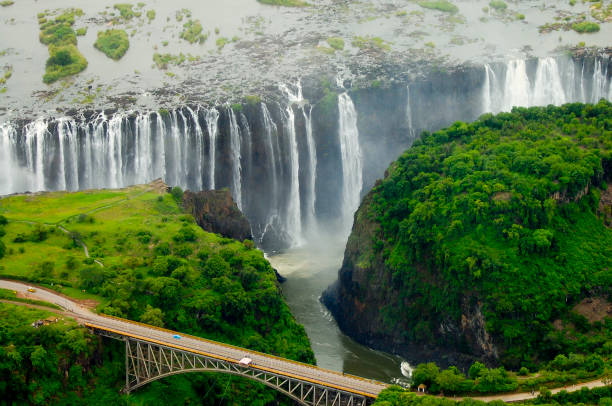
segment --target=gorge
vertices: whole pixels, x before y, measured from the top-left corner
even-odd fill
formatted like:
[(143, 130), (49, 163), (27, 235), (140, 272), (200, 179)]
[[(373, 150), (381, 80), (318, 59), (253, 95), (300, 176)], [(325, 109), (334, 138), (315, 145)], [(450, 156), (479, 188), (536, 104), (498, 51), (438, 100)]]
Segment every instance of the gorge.
[[(352, 88), (350, 83), (333, 78), (305, 77), (292, 84), (281, 84), (262, 100), (250, 99), (241, 104), (191, 105), (153, 111), (79, 111), (67, 115), (11, 120), (0, 123), (0, 167), (5, 175), (0, 181), (0, 194), (47, 190), (81, 190), (95, 188), (117, 188), (163, 178), (167, 184), (193, 190), (227, 188), (250, 222), (255, 243), (272, 256), (272, 264), (284, 264), (291, 255), (321, 256), (325, 275), (310, 272), (304, 285), (284, 288), (287, 295), (294, 294), (307, 285), (309, 290), (297, 302), (287, 299), (297, 319), (304, 324), (310, 336), (327, 324), (324, 311), (318, 311), (318, 296), (335, 278), (344, 244), (360, 201), (393, 160), (410, 145), (421, 131), (433, 131), (459, 120), (472, 120), (484, 113), (506, 111), (513, 106), (560, 104), (574, 101), (595, 102), (601, 98), (612, 99), (612, 60), (608, 50), (596, 53), (581, 53), (477, 65), (462, 65), (448, 71), (432, 71), (424, 78), (410, 82), (390, 82), (364, 88)], [(387, 357), (382, 370), (395, 363), (394, 372), (372, 372), (371, 376), (385, 380), (399, 376), (399, 359)], [(323, 366), (344, 367), (329, 358)], [(333, 241), (326, 247), (311, 242)], [(325, 340), (325, 333), (319, 333), (316, 341)], [(318, 359), (317, 343), (312, 344)], [(352, 346), (336, 342), (332, 346)]]

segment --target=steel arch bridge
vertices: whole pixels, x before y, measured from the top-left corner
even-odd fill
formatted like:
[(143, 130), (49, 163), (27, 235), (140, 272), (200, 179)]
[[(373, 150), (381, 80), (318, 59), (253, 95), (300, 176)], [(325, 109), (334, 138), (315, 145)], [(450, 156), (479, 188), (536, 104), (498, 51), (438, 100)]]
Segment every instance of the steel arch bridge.
[(124, 392), (129, 393), (151, 382), (172, 375), (195, 372), (216, 372), (239, 376), (259, 382), (285, 395), (304, 406), (368, 406), (375, 400), (375, 396), (357, 391), (348, 390), (326, 382), (308, 379), (256, 365), (250, 366), (245, 366), (235, 362), (204, 354), (194, 350), (184, 349), (177, 346), (169, 345), (153, 340), (138, 338), (96, 326), (85, 324), (96, 334), (125, 342), (125, 361), (126, 381)]

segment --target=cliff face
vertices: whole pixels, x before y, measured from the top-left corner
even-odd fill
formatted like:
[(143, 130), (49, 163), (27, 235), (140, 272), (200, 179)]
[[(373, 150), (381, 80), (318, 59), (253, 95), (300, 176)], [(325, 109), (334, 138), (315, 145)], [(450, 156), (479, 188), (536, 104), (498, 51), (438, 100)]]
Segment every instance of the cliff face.
[(186, 191), (183, 196), (183, 208), (194, 216), (198, 225), (206, 231), (220, 234), (226, 237), (242, 241), (252, 238), (249, 222), (239, 209), (233, 200), (231, 194), (228, 190), (208, 190), (195, 193), (190, 191)]
[[(338, 275), (338, 281), (323, 293), (322, 300), (332, 313), (343, 331), (359, 342), (377, 349), (400, 354), (413, 362), (426, 362), (434, 360), (443, 365), (453, 365), (466, 367), (476, 359), (491, 362), (498, 357), (497, 345), (485, 328), (485, 322), (482, 310), (482, 304), (469, 297), (464, 298), (456, 304), (462, 313), (457, 320), (449, 316), (429, 314), (439, 328), (433, 332), (433, 340), (409, 340), (407, 332), (412, 329), (411, 324), (389, 320), (390, 313), (403, 312), (411, 306), (419, 305), (402, 296), (401, 290), (393, 281), (393, 275), (385, 265), (382, 253), (375, 245), (375, 241), (380, 235), (380, 226), (367, 214), (375, 194), (372, 190), (364, 199), (356, 214), (352, 231), (346, 246), (343, 263)], [(437, 289), (445, 282), (439, 280), (422, 266), (413, 276), (420, 279), (426, 292), (427, 286)]]
[[(574, 104), (559, 107), (523, 109), (494, 116), (488, 115), (471, 124), (458, 123), (432, 134), (426, 134), (389, 167), (384, 176), (366, 196), (356, 214), (337, 282), (325, 291), (322, 299), (334, 315), (341, 329), (361, 343), (400, 354), (413, 362), (434, 360), (444, 365), (465, 366), (475, 360), (501, 364), (511, 368), (536, 364), (564, 352), (580, 351), (576, 338), (598, 333), (597, 325), (584, 320), (581, 331), (574, 329), (572, 308), (586, 297), (612, 295), (612, 232), (608, 229), (610, 161), (609, 155), (601, 155), (593, 145), (604, 145), (610, 137), (605, 124), (612, 107), (608, 101), (594, 106)], [(576, 135), (589, 124), (574, 117), (593, 117), (594, 127), (588, 143)], [(556, 319), (567, 327), (561, 334), (553, 325)], [(520, 165), (514, 160), (522, 156)]]

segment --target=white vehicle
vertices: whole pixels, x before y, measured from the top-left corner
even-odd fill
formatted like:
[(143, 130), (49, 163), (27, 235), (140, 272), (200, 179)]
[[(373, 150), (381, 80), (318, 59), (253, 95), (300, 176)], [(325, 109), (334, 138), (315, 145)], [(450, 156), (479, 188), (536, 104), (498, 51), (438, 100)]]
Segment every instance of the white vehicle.
[(252, 359), (247, 357), (243, 357), (239, 362), (240, 365), (243, 366), (247, 367), (251, 365), (252, 365)]

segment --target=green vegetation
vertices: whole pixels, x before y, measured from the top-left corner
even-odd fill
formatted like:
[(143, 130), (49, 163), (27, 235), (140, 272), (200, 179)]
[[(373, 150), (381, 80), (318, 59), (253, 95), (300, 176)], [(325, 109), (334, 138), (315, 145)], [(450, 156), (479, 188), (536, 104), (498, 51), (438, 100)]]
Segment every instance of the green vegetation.
[(39, 15), (40, 32), (39, 39), (43, 44), (48, 45), (50, 57), (46, 63), (46, 71), (43, 77), (43, 82), (49, 84), (61, 78), (79, 73), (87, 67), (87, 61), (77, 48), (77, 34), (73, 27), (75, 20), (75, 16), (82, 16), (83, 12), (79, 9), (67, 9), (61, 14), (54, 18), (48, 19), (45, 18), (46, 14)]
[(191, 18), (191, 11), (188, 9), (182, 8), (184, 9), (179, 10), (175, 13), (175, 17), (177, 22), (181, 22), (185, 17), (187, 18)]
[[(418, 396), (414, 393), (405, 390), (398, 386), (392, 386), (383, 391), (372, 405), (377, 406), (483, 406), (490, 405), (498, 406), (507, 404), (500, 401), (493, 401), (486, 403), (482, 401), (468, 398), (460, 401), (453, 399), (428, 396)], [(534, 401), (522, 403), (512, 403), (516, 406), (538, 404), (563, 405), (593, 405), (608, 406), (612, 395), (612, 386), (590, 389), (584, 388), (578, 391), (569, 393), (565, 391), (552, 395), (543, 388), (539, 395)]]
[(87, 27), (81, 27), (76, 30), (76, 35), (79, 36), (85, 36), (87, 32)]
[(360, 36), (355, 36), (351, 43), (355, 47), (365, 50), (370, 50), (389, 51), (391, 47), (388, 42), (379, 37), (374, 37), (368, 36), (364, 37)]
[(259, 96), (255, 95), (249, 95), (245, 96), (245, 102), (249, 105), (256, 105), (260, 103), (261, 103), (261, 99)]
[(504, 1), (500, 0), (492, 0), (491, 2), (490, 0), (489, 6), (493, 9), (500, 11), (506, 10), (508, 6), (507, 5)]
[(590, 33), (597, 32), (601, 29), (598, 23), (584, 21), (582, 22), (572, 24), (572, 29), (577, 32), (582, 33)]
[[(181, 210), (182, 189), (174, 187), (169, 194), (162, 188), (145, 185), (125, 189), (32, 195), (7, 197), (0, 201), (0, 211), (9, 221), (4, 227), (6, 255), (0, 261), (0, 276), (43, 283), (68, 295), (98, 302), (98, 312), (151, 323), (175, 330), (307, 362), (315, 361), (303, 328), (293, 318), (281, 295), (273, 269), (250, 241), (240, 242), (205, 232), (195, 224), (194, 218)], [(131, 396), (135, 404), (155, 404), (172, 387), (173, 404), (200, 403), (202, 394), (208, 394), (207, 403), (219, 404), (228, 399), (243, 398), (246, 404), (266, 404), (273, 401), (278, 395), (256, 383), (223, 375), (190, 374), (166, 379), (146, 387)], [(121, 361), (95, 367), (113, 377), (90, 385), (88, 391), (102, 391), (117, 394), (123, 379), (123, 351), (119, 344), (110, 355)], [(16, 393), (5, 394), (0, 384), (0, 398), (10, 401), (36, 395), (24, 385), (15, 386)], [(82, 402), (88, 395), (70, 387), (56, 396), (72, 396), (75, 400), (71, 404)], [(89, 363), (86, 355), (67, 350), (60, 358), (77, 358)], [(11, 341), (2, 335), (0, 330), (0, 358)], [(53, 375), (45, 385), (56, 388), (64, 382)], [(40, 345), (49, 353), (51, 347), (32, 340), (28, 346)], [(86, 258), (81, 242), (89, 248), (91, 258)], [(92, 343), (98, 340), (90, 337), (84, 340)], [(0, 326), (6, 321), (0, 316)]]
[(458, 7), (452, 3), (446, 0), (435, 0), (433, 1), (419, 1), (418, 3), (421, 7), (440, 11), (450, 13), (454, 13), (458, 12)]
[(205, 42), (208, 38), (208, 34), (202, 34), (203, 28), (199, 20), (194, 20), (190, 20), (183, 25), (183, 30), (179, 37), (185, 40), (192, 44), (197, 42), (201, 44)]
[(146, 13), (147, 18), (150, 24), (151, 20), (152, 22), (156, 17), (156, 11), (154, 10), (148, 10)]
[[(612, 353), (612, 347), (607, 350), (600, 351), (601, 355), (593, 354), (586, 356), (579, 354), (559, 355), (548, 363), (544, 364), (537, 374), (528, 377), (529, 371), (525, 366), (517, 373), (506, 371), (503, 367), (490, 369), (480, 362), (472, 364), (466, 376), (453, 366), (441, 371), (435, 363), (421, 364), (414, 370), (411, 383), (414, 390), (421, 384), (426, 385), (430, 394), (442, 393), (448, 395), (460, 394), (467, 395), (473, 394), (477, 395), (512, 391), (527, 392), (533, 391), (539, 388), (550, 388), (568, 385), (595, 379), (612, 373), (612, 365), (609, 360)], [(525, 376), (519, 380), (517, 376)], [(604, 358), (608, 358), (607, 362)]]
[(282, 6), (293, 7), (303, 7), (311, 5), (307, 2), (302, 0), (256, 0), (260, 3), (268, 5)]
[[(61, 316), (55, 315), (50, 311), (37, 310), (15, 305), (0, 303), (0, 393), (3, 404), (124, 404), (117, 389), (123, 381), (121, 346), (111, 340), (102, 346), (102, 339), (91, 335), (85, 328), (80, 327), (72, 320), (66, 320)], [(54, 320), (49, 324), (35, 328), (31, 326), (34, 321), (48, 319)]]
[(336, 50), (343, 50), (345, 45), (345, 43), (343, 39), (339, 37), (331, 37), (327, 39), (327, 42), (330, 46), (331, 47)]
[(221, 51), (225, 46), (225, 45), (229, 43), (230, 41), (228, 38), (224, 37), (218, 37), (216, 41), (216, 45), (219, 51)]
[(182, 64), (186, 60), (186, 56), (182, 53), (178, 55), (169, 54), (169, 53), (164, 54), (154, 53), (153, 57), (153, 61), (154, 61), (158, 69), (164, 70), (168, 68), (168, 65), (173, 65), (177, 66)]
[(608, 184), (612, 176), (612, 134), (609, 130), (612, 104), (602, 100), (596, 105), (569, 104), (562, 107), (516, 108), (510, 113), (483, 116), (473, 124), (459, 123), (432, 134), (426, 133), (388, 169), (388, 176), (372, 190), (362, 211), (380, 230), (371, 234), (371, 248), (362, 252), (356, 263), (383, 264), (387, 279), (377, 279), (377, 285), (388, 302), (381, 306), (382, 321), (387, 328), (403, 331), (406, 342), (426, 342), (470, 351), (469, 341), (463, 336), (445, 336), (437, 329), (444, 323), (460, 323), (466, 311), (464, 306), (473, 306), (483, 313), (488, 333), (496, 344), (502, 365), (517, 369), (522, 366), (535, 370), (539, 364), (560, 354), (599, 354), (608, 358), (612, 342), (612, 320), (608, 315), (590, 314), (587, 300), (609, 302), (612, 294), (612, 229), (599, 201), (610, 202)]
[(10, 6), (14, 4), (14, 1), (12, 0), (4, 0), (0, 2), (0, 6), (5, 7), (6, 7)]
[(127, 3), (119, 3), (121, 4), (116, 4), (115, 3), (114, 8), (119, 11), (121, 17), (125, 20), (130, 20), (135, 17), (138, 17), (142, 14), (139, 12), (135, 12), (133, 9), (134, 5)]
[(46, 63), (46, 71), (43, 77), (43, 82), (48, 84), (52, 83), (61, 78), (68, 76), (74, 75), (84, 70), (88, 64), (85, 58), (74, 45), (65, 45), (67, 46), (49, 47), (50, 57)]
[(125, 30), (117, 29), (110, 29), (108, 30), (98, 32), (97, 39), (94, 44), (95, 48), (103, 52), (111, 59), (118, 60), (126, 53), (129, 47), (129, 39)]
[(61, 310), (59, 306), (47, 302), (41, 301), (22, 298), (17, 297), (16, 292), (10, 290), (4, 289), (0, 289), (0, 300), (7, 300), (35, 305), (49, 307), (50, 309)]

